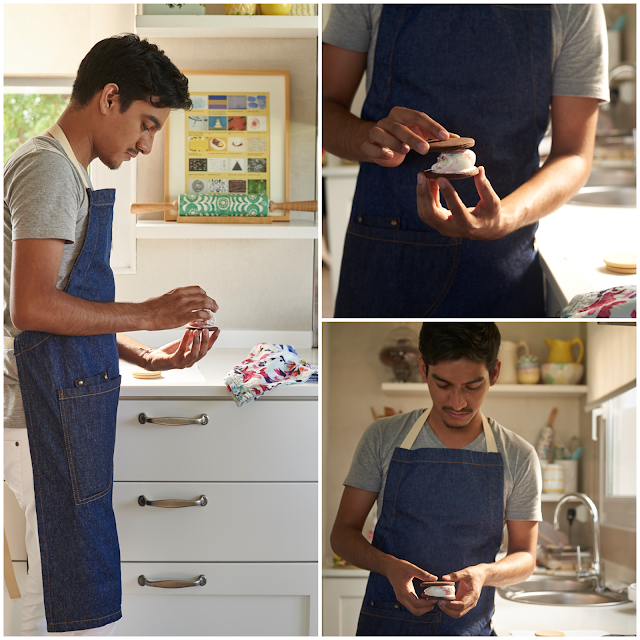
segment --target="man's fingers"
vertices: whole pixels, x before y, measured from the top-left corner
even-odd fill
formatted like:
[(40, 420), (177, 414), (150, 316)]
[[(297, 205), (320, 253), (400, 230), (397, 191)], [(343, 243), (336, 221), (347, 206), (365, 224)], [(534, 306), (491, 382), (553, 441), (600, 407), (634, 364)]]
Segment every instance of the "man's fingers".
[(362, 144), (362, 149), (365, 154), (369, 157), (374, 160), (391, 160), (394, 156), (394, 152), (387, 147), (382, 147), (369, 141), (367, 141)]
[(467, 208), (463, 203), (455, 190), (449, 181), (444, 178), (438, 178), (437, 181), (439, 187), (445, 199), (451, 214), (460, 224), (464, 224), (466, 226), (471, 226), (474, 220)]
[(484, 166), (478, 167), (479, 172), (474, 178), (475, 185), (483, 203), (489, 208), (498, 208), (500, 205), (500, 199), (493, 189), (489, 181), (486, 177)]
[(441, 140), (448, 140), (449, 134), (444, 127), (424, 113), (419, 111), (402, 107), (394, 107), (389, 114), (388, 119), (401, 123), (404, 125), (416, 127), (423, 131), (431, 137)]
[(382, 148), (386, 148), (396, 153), (404, 155), (409, 152), (410, 146), (396, 135), (394, 131), (390, 129), (384, 129), (379, 126), (374, 126), (369, 132), (370, 141)]

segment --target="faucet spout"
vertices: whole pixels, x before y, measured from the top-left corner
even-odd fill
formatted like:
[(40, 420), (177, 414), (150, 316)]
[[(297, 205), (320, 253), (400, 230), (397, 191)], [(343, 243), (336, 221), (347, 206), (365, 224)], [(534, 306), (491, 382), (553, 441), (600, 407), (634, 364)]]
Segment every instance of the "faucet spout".
[(576, 578), (581, 581), (591, 579), (595, 580), (596, 592), (601, 592), (604, 587), (604, 577), (602, 564), (600, 558), (600, 539), (598, 510), (593, 501), (585, 493), (574, 493), (564, 495), (560, 500), (555, 508), (553, 520), (553, 526), (555, 530), (560, 530), (559, 519), (559, 514), (562, 507), (565, 503), (572, 501), (578, 501), (584, 504), (589, 511), (593, 526), (593, 560), (591, 568), (587, 570), (578, 569)]

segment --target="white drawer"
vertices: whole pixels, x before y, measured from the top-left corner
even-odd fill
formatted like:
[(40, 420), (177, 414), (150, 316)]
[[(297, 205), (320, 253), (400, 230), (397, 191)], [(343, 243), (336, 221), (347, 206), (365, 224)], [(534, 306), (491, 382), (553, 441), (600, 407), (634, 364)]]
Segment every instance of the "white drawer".
[[(201, 563), (178, 564), (152, 563), (122, 563), (123, 598), (122, 608), (123, 616), (117, 625), (115, 635), (128, 636), (177, 636), (198, 635), (221, 636), (288, 636), (317, 635), (318, 603), (318, 565), (314, 563), (213, 564)], [(141, 586), (138, 581), (141, 575), (148, 580), (181, 580), (196, 581), (201, 574), (206, 577), (206, 585), (176, 589)]]
[[(119, 404), (114, 470), (116, 481), (316, 481), (318, 454), (317, 401), (258, 401), (239, 409), (232, 401), (165, 400), (123, 399)], [(141, 424), (137, 418), (141, 412), (151, 417), (197, 417), (205, 413), (208, 417), (208, 425), (165, 426), (151, 423)]]
[[(318, 509), (318, 484), (313, 483), (129, 483), (115, 482), (113, 492), (113, 500), (123, 561), (174, 562), (213, 562), (296, 561), (300, 562), (317, 561)], [(140, 507), (138, 501), (142, 494), (149, 500), (179, 499), (198, 500), (202, 494), (207, 496), (207, 506), (168, 508), (149, 506)]]

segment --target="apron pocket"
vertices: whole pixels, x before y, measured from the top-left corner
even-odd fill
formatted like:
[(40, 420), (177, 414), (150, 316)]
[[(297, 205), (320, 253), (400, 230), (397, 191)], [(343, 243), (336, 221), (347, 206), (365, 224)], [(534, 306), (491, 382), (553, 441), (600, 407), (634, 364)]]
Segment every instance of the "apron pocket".
[(440, 624), (443, 613), (436, 606), (432, 612), (426, 613), (421, 616), (414, 616), (401, 605), (391, 602), (375, 602), (372, 606), (368, 603), (363, 605), (360, 615), (357, 632), (358, 636), (376, 636), (381, 635), (392, 636), (422, 635), (427, 636), (438, 635), (440, 630)]
[(59, 389), (58, 394), (69, 471), (76, 505), (82, 505), (97, 499), (108, 493), (111, 488), (113, 473), (113, 459), (115, 440), (116, 417), (121, 380), (121, 376), (101, 384)]
[(462, 240), (445, 237), (437, 233), (385, 228), (366, 224), (370, 220), (363, 216), (362, 223), (350, 221), (345, 243), (335, 313), (335, 317), (411, 317), (422, 318), (432, 316), (448, 294), (457, 273), (462, 244)]

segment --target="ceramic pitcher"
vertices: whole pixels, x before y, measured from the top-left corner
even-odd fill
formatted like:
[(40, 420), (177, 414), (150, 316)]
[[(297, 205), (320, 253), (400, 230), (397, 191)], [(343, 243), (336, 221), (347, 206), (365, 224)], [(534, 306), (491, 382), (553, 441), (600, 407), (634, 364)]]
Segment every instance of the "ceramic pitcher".
[[(582, 340), (578, 337), (568, 341), (556, 339), (554, 341), (547, 338), (544, 339), (549, 348), (548, 363), (575, 363), (580, 364), (584, 354), (584, 346)], [(572, 351), (572, 347), (576, 343), (579, 347), (579, 354), (577, 360), (574, 360)]]
[(501, 365), (501, 369), (497, 383), (506, 384), (517, 384), (517, 371), (518, 349), (525, 348), (525, 353), (529, 354), (529, 349), (527, 343), (523, 341), (517, 343), (505, 340), (501, 342), (498, 355)]

